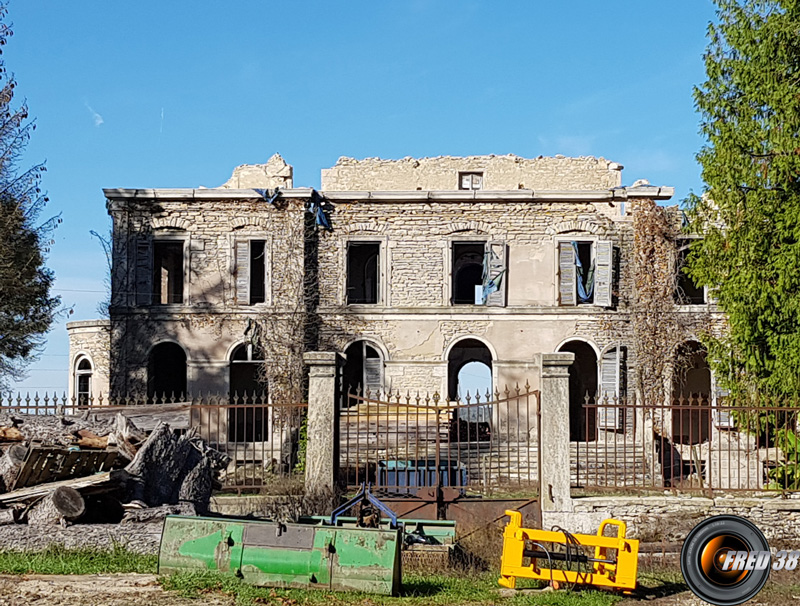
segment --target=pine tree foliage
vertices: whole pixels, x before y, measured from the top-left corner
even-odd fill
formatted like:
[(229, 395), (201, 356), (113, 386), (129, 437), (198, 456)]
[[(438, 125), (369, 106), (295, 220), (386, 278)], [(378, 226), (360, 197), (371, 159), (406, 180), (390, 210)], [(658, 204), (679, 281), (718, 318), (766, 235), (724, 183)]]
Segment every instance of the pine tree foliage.
[[(20, 170), (18, 165), (35, 125), (29, 118), (26, 103), (14, 107), (15, 79), (6, 72), (4, 62), (0, 53), (0, 387), (6, 387), (11, 379), (19, 378), (26, 363), (33, 358), (60, 305), (60, 298), (49, 295), (54, 275), (43, 263), (52, 230), (57, 222), (57, 218), (39, 224), (38, 219), (47, 199), (40, 189), (41, 176), (45, 169), (43, 164)], [(7, 12), (5, 4), (0, 4), (0, 52), (13, 33), (6, 22)]]
[(707, 285), (730, 321), (726, 338), (706, 340), (717, 377), (735, 392), (791, 394), (800, 393), (800, 2), (796, 0), (716, 0), (718, 23), (709, 25), (709, 44), (705, 57), (707, 81), (695, 90), (695, 100), (702, 117), (701, 130), (707, 142), (698, 155), (706, 188), (703, 196), (690, 197), (689, 206), (693, 230), (705, 236), (689, 257), (689, 273), (700, 283)]

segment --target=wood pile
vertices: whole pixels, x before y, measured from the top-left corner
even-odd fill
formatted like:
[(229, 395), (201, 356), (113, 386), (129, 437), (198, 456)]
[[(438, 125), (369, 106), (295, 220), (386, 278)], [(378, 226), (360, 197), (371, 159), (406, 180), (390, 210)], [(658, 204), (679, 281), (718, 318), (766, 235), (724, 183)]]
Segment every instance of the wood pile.
[(20, 523), (42, 526), (97, 522), (108, 523), (157, 519), (169, 513), (206, 514), (218, 473), (229, 463), (228, 457), (212, 448), (192, 430), (179, 434), (166, 423), (159, 422), (148, 435), (122, 413), (112, 415), (51, 416), (0, 413), (0, 525)]

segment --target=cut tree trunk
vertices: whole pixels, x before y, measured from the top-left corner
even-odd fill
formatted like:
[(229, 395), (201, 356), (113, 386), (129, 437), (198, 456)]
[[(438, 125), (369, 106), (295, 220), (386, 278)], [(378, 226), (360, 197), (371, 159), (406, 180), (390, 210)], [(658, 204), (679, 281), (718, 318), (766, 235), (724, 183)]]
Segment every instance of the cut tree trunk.
[(133, 460), (125, 469), (132, 476), (127, 485), (127, 501), (140, 500), (150, 507), (187, 501), (193, 504), (198, 513), (207, 512), (212, 490), (212, 480), (215, 473), (227, 465), (229, 457), (211, 448), (193, 431), (178, 437), (167, 424), (160, 424), (140, 448)]
[(82, 516), (85, 511), (85, 503), (83, 498), (77, 490), (66, 486), (61, 486), (54, 490), (28, 512), (28, 524), (37, 526), (54, 525), (58, 524), (65, 525), (69, 522), (73, 522)]
[(0, 492), (6, 492), (12, 489), (17, 478), (28, 451), (27, 447), (21, 444), (14, 444), (5, 450), (7, 451), (0, 458)]

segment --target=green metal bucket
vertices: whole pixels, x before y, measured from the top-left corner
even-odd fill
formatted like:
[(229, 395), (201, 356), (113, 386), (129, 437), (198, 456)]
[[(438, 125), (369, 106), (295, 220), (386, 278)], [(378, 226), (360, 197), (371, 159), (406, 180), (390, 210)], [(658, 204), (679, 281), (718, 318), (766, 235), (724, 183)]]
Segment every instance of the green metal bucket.
[(275, 522), (223, 517), (168, 516), (164, 523), (159, 555), (159, 574), (169, 574), (180, 571), (217, 571), (234, 574), (250, 584), (261, 586), (307, 588), (347, 591), (358, 591), (388, 595), (398, 595), (401, 585), (401, 559), (402, 531), (398, 529), (374, 529), (302, 524), (280, 524)]

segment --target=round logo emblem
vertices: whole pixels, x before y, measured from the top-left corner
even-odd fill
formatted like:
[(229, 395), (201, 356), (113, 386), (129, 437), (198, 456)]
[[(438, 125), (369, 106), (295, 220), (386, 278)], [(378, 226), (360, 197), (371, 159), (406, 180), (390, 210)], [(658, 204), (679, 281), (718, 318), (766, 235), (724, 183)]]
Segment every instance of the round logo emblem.
[(762, 588), (769, 576), (770, 566), (769, 546), (762, 532), (750, 521), (737, 516), (723, 515), (709, 518), (699, 523), (687, 536), (681, 552), (680, 563), (683, 576), (690, 589), (700, 598), (717, 606), (734, 606), (753, 598)]

